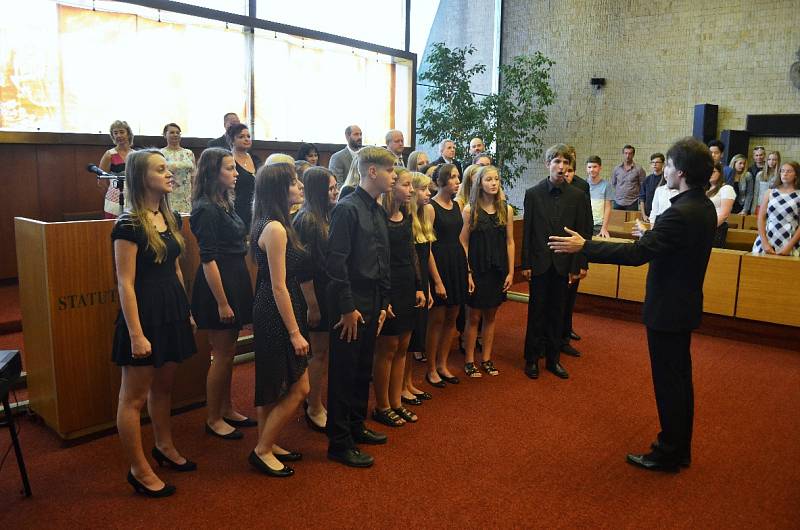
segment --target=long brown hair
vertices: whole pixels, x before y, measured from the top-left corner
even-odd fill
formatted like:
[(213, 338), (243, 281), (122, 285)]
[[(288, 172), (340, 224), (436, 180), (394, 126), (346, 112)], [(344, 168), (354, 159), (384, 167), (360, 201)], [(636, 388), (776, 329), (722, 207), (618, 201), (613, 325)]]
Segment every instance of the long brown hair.
[[(149, 210), (144, 206), (145, 189), (145, 180), (149, 170), (150, 158), (156, 155), (164, 159), (164, 155), (158, 150), (150, 148), (131, 152), (126, 159), (125, 179), (126, 209), (129, 212), (135, 226), (141, 228), (145, 234), (148, 246), (155, 254), (157, 263), (161, 263), (167, 258), (167, 251), (166, 244), (153, 224), (147, 217)], [(182, 253), (185, 246), (184, 240), (177, 226), (177, 222), (169, 204), (168, 197), (165, 193), (160, 200), (158, 210), (162, 215), (170, 232), (178, 244)]]
[[(499, 181), (500, 175), (499, 169), (492, 165), (487, 166), (483, 166), (475, 173), (470, 195), (469, 202), (471, 210), (470, 215), (470, 230), (473, 230), (477, 223), (478, 211), (481, 207), (480, 202), (480, 198), (485, 195), (481, 185), (484, 178), (492, 173), (496, 174)], [(498, 184), (498, 191), (493, 198), (493, 202), (498, 220), (498, 226), (505, 226), (508, 221), (508, 215), (507, 206), (501, 186)]]
[(332, 207), (329, 200), (329, 193), (330, 179), (334, 173), (323, 167), (317, 166), (313, 166), (305, 171), (304, 178), (304, 202), (299, 212), (305, 212), (302, 218), (305, 222), (310, 223), (323, 239), (327, 239), (330, 220), (330, 214)]
[(226, 149), (213, 147), (204, 150), (198, 161), (198, 168), (192, 182), (192, 204), (204, 197), (213, 203), (231, 209), (234, 204), (234, 192), (224, 187), (219, 178), (225, 157), (233, 157), (232, 151)]
[(260, 235), (257, 221), (267, 218), (280, 222), (285, 228), (289, 244), (298, 249), (302, 248), (290, 221), (289, 208), (289, 188), (297, 178), (293, 164), (280, 163), (269, 165), (264, 165), (256, 172), (255, 183), (252, 225), (250, 238), (251, 252), (255, 253)]

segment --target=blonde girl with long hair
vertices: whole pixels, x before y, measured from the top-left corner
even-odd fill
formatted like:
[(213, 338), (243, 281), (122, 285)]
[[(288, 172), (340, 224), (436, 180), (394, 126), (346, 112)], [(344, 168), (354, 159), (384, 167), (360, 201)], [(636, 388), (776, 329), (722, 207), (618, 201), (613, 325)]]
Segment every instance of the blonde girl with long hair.
[(513, 281), (513, 270), (515, 246), (513, 236), (513, 210), (504, 199), (501, 188), (499, 170), (492, 165), (481, 167), (476, 173), (468, 204), (464, 207), (462, 228), (460, 240), (466, 254), (468, 263), (468, 281), (467, 320), (465, 330), (465, 372), (468, 377), (481, 377), (481, 373), (475, 365), (474, 358), (475, 341), (479, 323), (482, 318), (482, 355), (481, 368), (492, 377), (500, 374), (491, 360), (497, 309), (506, 297), (506, 293)]

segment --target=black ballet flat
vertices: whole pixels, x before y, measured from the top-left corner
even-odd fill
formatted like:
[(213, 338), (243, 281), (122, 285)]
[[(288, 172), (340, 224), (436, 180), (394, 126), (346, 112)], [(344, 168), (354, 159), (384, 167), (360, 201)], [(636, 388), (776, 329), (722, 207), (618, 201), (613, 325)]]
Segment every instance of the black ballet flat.
[(455, 376), (446, 376), (440, 372), (437, 371), (438, 374), (443, 381), (445, 381), (450, 384), (459, 384), (459, 379)]
[(414, 393), (414, 394), (418, 399), (423, 400), (430, 400), (432, 399), (432, 395), (424, 391), (420, 393)]
[(423, 401), (418, 397), (410, 398), (406, 398), (405, 396), (401, 396), (401, 403), (416, 406), (422, 405)]
[(302, 460), (302, 453), (296, 452), (289, 452), (285, 454), (281, 454), (272, 452), (276, 459), (282, 462), (294, 462)]
[(290, 467), (284, 465), (283, 469), (275, 470), (270, 467), (252, 450), (248, 458), (250, 464), (257, 470), (269, 476), (280, 478), (290, 477), (294, 474), (294, 470)]
[(326, 426), (321, 426), (314, 421), (308, 413), (308, 408), (307, 403), (304, 407), (304, 414), (306, 422), (310, 429), (316, 432), (323, 433), (323, 434), (327, 432)]
[(131, 471), (128, 472), (127, 479), (128, 483), (132, 486), (135, 492), (150, 498), (161, 498), (170, 496), (174, 494), (176, 490), (176, 486), (165, 483), (164, 487), (159, 490), (152, 490), (148, 488), (134, 477)]
[(208, 434), (227, 440), (238, 440), (244, 437), (243, 433), (237, 429), (235, 429), (231, 432), (227, 434), (222, 434), (218, 433), (211, 428), (208, 424), (205, 424), (205, 429)]
[(433, 386), (439, 388), (444, 388), (446, 387), (446, 383), (442, 380), (442, 381), (435, 382), (431, 380), (429, 375), (430, 374), (426, 373), (425, 378), (428, 383)]
[(233, 427), (240, 428), (255, 427), (258, 425), (257, 421), (247, 417), (245, 419), (239, 420), (231, 419), (222, 417), (224, 421), (228, 424)]
[(153, 447), (151, 454), (160, 467), (167, 466), (177, 471), (184, 472), (195, 471), (197, 468), (197, 464), (187, 459), (185, 463), (179, 464), (166, 457), (157, 447)]

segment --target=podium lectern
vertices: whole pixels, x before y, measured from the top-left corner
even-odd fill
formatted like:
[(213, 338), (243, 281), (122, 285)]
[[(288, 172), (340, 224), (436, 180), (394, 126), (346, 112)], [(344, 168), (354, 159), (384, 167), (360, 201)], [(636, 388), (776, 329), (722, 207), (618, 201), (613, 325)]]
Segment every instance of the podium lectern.
[[(107, 220), (49, 223), (16, 217), (15, 228), (29, 407), (63, 438), (70, 439), (114, 427), (120, 380), (120, 369), (110, 361), (115, 321), (119, 307), (110, 235), (115, 221)], [(172, 406), (177, 408), (205, 401), (205, 377), (210, 362), (207, 340), (197, 336), (198, 353), (180, 366), (176, 374)], [(189, 228), (188, 218), (184, 218), (182, 233), (186, 242), (186, 251), (181, 258), (181, 268), (189, 293), (199, 262), (198, 248)]]

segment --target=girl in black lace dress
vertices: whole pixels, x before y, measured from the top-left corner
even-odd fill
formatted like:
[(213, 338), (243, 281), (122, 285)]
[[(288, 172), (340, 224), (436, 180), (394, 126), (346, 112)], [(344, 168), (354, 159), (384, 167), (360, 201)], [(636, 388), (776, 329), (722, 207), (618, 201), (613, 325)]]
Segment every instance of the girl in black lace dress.
[(118, 219), (111, 233), (113, 244), (121, 310), (116, 323), (112, 359), (123, 369), (117, 413), (117, 426), (121, 443), (130, 466), (127, 479), (136, 492), (152, 497), (165, 497), (173, 494), (176, 487), (164, 483), (153, 471), (145, 456), (142, 446), (140, 420), (141, 410), (146, 402), (153, 427), (155, 442), (152, 454), (159, 465), (167, 465), (179, 471), (193, 471), (197, 466), (177, 452), (172, 437), (170, 423), (172, 383), (178, 364), (196, 352), (189, 306), (178, 261), (185, 244), (180, 232), (180, 219), (169, 208), (166, 196), (172, 189), (172, 175), (162, 154), (153, 149), (134, 152), (128, 155), (126, 169), (126, 210)]
[(506, 292), (513, 282), (514, 244), (513, 233), (513, 210), (504, 199), (500, 184), (500, 175), (496, 166), (483, 166), (475, 175), (468, 203), (463, 210), (463, 226), (460, 239), (468, 258), (468, 280), (467, 321), (465, 329), (465, 372), (468, 377), (482, 377), (474, 362), (475, 341), (479, 324), (482, 318), (482, 359), (481, 366), (486, 373), (493, 376), (500, 375), (491, 358), (497, 309), (506, 297)]
[(251, 233), (251, 248), (258, 266), (257, 286), (254, 303), (255, 377), (255, 404), (257, 408), (259, 431), (259, 441), (249, 457), (250, 465), (269, 476), (286, 477), (293, 474), (293, 470), (282, 463), (300, 460), (301, 454), (287, 451), (277, 445), (278, 435), (308, 394), (307, 357), (309, 350), (306, 308), (300, 283), (313, 292), (308, 254), (301, 248), (289, 220), (289, 211), (292, 205), (301, 203), (303, 199), (302, 185), (297, 178), (293, 165), (280, 163), (262, 167), (256, 175), (253, 225)]
[(435, 387), (444, 388), (446, 383), (456, 384), (460, 381), (450, 372), (447, 362), (460, 306), (466, 302), (467, 294), (467, 267), (465, 254), (459, 238), (463, 223), (460, 208), (452, 197), (456, 194), (460, 181), (458, 170), (453, 164), (442, 164), (437, 172), (438, 191), (426, 208), (426, 214), (431, 216), (437, 239), (432, 245), (432, 258), (429, 263), (430, 280), (433, 292), (434, 304), (429, 313), (426, 348), (428, 363), (427, 381)]

